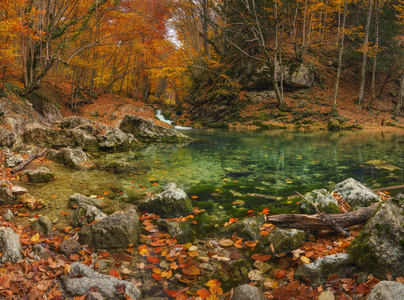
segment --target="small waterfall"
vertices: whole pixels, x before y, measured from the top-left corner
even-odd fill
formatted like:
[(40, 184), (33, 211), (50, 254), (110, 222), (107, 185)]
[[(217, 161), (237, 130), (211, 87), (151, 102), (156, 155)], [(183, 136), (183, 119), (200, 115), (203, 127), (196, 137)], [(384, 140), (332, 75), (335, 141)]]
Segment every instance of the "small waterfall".
[[(172, 125), (173, 121), (167, 119), (162, 115), (162, 111), (161, 109), (156, 111), (156, 116), (159, 120), (169, 124)], [(192, 128), (193, 127), (176, 126), (174, 126), (175, 129), (182, 130), (191, 130)]]

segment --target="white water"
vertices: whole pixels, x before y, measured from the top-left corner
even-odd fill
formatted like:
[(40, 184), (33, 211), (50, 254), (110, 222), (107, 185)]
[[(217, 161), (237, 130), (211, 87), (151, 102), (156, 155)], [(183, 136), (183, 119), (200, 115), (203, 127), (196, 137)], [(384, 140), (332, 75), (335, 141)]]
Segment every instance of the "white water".
[[(156, 117), (160, 120), (171, 125), (172, 125), (173, 121), (165, 119), (165, 118), (162, 114), (162, 110), (157, 110), (156, 113)], [(182, 130), (191, 130), (192, 128), (193, 127), (176, 126), (174, 126), (175, 129)]]

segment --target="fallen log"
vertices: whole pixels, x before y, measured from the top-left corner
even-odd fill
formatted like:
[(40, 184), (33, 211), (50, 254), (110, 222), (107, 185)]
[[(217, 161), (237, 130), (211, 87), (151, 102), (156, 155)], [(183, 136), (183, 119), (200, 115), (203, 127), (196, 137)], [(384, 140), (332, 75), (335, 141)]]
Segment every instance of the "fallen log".
[(393, 191), (397, 190), (404, 189), (404, 185), (397, 185), (399, 186), (394, 186), (382, 188), (375, 189), (371, 190), (374, 192), (383, 191)]
[(342, 214), (323, 214), (325, 213), (311, 215), (303, 214), (283, 214), (270, 216), (266, 216), (266, 221), (282, 228), (289, 228), (307, 230), (332, 230), (345, 235), (349, 237), (349, 233), (345, 229), (351, 226), (366, 223), (378, 206), (378, 203), (375, 203), (370, 206), (362, 209)]
[(46, 148), (41, 151), (37, 153), (35, 153), (31, 155), (17, 166), (9, 172), (12, 174), (14, 174), (19, 171), (23, 169), (24, 168), (35, 159), (43, 156), (48, 152), (48, 148)]

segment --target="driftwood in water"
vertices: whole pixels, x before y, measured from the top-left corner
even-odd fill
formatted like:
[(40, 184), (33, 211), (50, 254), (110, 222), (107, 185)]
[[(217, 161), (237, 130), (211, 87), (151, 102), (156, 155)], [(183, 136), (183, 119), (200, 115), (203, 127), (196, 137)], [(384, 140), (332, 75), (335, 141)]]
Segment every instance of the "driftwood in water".
[(31, 155), (26, 159), (22, 162), (16, 167), (9, 172), (12, 174), (13, 174), (21, 170), (27, 166), (30, 163), (37, 158), (44, 156), (48, 151), (48, 148), (45, 148), (45, 149), (37, 153), (35, 153)]
[(370, 218), (377, 207), (378, 203), (375, 203), (368, 207), (358, 210), (342, 214), (317, 214), (313, 215), (301, 214), (284, 214), (269, 216), (266, 217), (266, 221), (282, 228), (289, 228), (307, 230), (332, 230), (349, 236), (349, 233), (344, 228), (360, 224), (364, 224)]
[(394, 186), (382, 188), (372, 190), (373, 192), (384, 191), (392, 191), (397, 190), (404, 189), (404, 185), (397, 185), (399, 186)]

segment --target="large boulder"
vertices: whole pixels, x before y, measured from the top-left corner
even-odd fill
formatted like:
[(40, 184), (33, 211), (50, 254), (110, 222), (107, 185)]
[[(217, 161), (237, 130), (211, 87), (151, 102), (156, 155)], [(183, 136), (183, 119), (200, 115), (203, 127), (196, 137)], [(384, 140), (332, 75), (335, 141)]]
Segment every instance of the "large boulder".
[(80, 229), (78, 233), (79, 237), (79, 242), (82, 244), (87, 244), (99, 249), (111, 249), (124, 248), (131, 244), (138, 245), (139, 229), (139, 219), (135, 209), (127, 210), (129, 211), (116, 213), (90, 225), (86, 225)]
[(110, 300), (121, 299), (128, 299), (125, 294), (129, 296), (130, 299), (136, 300), (141, 299), (141, 293), (134, 283), (126, 281), (120, 280), (117, 278), (109, 275), (105, 275), (95, 272), (88, 266), (76, 262), (71, 265), (71, 271), (68, 275), (68, 277), (63, 278), (63, 286), (68, 295), (74, 297), (78, 297), (90, 292), (91, 288), (96, 288), (103, 298), (102, 299)]
[(13, 231), (13, 229), (9, 227), (0, 227), (0, 251), (2, 255), (0, 259), (1, 262), (9, 261), (10, 262), (15, 263), (23, 259), (22, 252), (22, 247), (19, 240), (19, 235)]
[(82, 202), (78, 204), (73, 216), (72, 225), (72, 226), (77, 227), (81, 227), (87, 224), (89, 224), (95, 221), (100, 221), (108, 216), (105, 214), (99, 209), (94, 206), (93, 206)]
[(47, 154), (47, 158), (51, 160), (62, 164), (69, 167), (80, 170), (82, 169), (86, 169), (93, 166), (93, 164), (89, 158), (89, 155), (82, 150), (78, 148), (78, 149), (63, 148), (59, 151), (51, 149)]
[(30, 101), (32, 104), (33, 109), (39, 113), (49, 125), (53, 125), (55, 123), (60, 122), (63, 118), (63, 117), (61, 113), (57, 107), (52, 103), (46, 100), (41, 97), (31, 97)]
[(389, 271), (395, 277), (403, 276), (404, 270), (404, 214), (404, 199), (397, 199), (381, 203), (375, 212), (373, 216), (367, 223), (363, 231), (355, 239), (348, 248), (348, 252), (354, 261), (358, 266), (380, 278), (384, 278)]
[(94, 206), (100, 209), (104, 207), (104, 202), (102, 198), (93, 198), (85, 196), (79, 193), (75, 193), (75, 194), (69, 197), (69, 201), (68, 206), (71, 208), (76, 208), (79, 204), (83, 203), (92, 206)]
[(340, 213), (340, 211), (337, 200), (333, 197), (331, 193), (327, 192), (327, 190), (323, 189), (317, 189), (305, 194), (305, 199), (307, 199), (309, 203), (306, 201), (301, 201), (301, 206), (300, 204), (299, 210), (303, 213), (308, 214), (312, 214), (317, 213), (313, 206), (315, 206), (319, 212), (322, 212), (330, 214), (336, 214)]
[(363, 185), (359, 182), (352, 178), (349, 178), (344, 181), (338, 184), (332, 188), (332, 192), (338, 194), (344, 198), (347, 202), (353, 209), (357, 209), (369, 206), (373, 203), (381, 201), (379, 197), (373, 192), (368, 188)]
[(346, 278), (347, 276), (345, 268), (350, 265), (352, 261), (347, 253), (340, 253), (338, 254), (330, 255), (320, 258), (314, 262), (309, 264), (301, 265), (296, 271), (294, 275), (294, 279), (303, 281), (304, 280), (309, 281), (311, 286), (316, 287), (326, 282), (327, 278), (331, 275), (336, 274), (341, 278)]
[(189, 140), (190, 138), (181, 133), (174, 130), (165, 128), (165, 127), (153, 124), (153, 122), (145, 120), (142, 118), (127, 114), (123, 119), (119, 126), (119, 129), (126, 133), (134, 135), (137, 139), (145, 141), (163, 141), (174, 142), (178, 141)]
[(272, 243), (273, 249), (275, 254), (283, 253), (287, 253), (299, 248), (305, 240), (306, 235), (304, 231), (295, 229), (283, 229), (277, 227), (268, 234), (266, 238), (265, 244), (271, 245)]
[(43, 167), (40, 167), (34, 170), (27, 170), (23, 172), (22, 173), (22, 174), (27, 176), (29, 181), (36, 183), (41, 182), (46, 182), (52, 180), (55, 176), (53, 172), (47, 168)]
[(368, 298), (366, 299), (371, 300), (400, 300), (404, 299), (404, 284), (403, 284), (399, 282), (385, 281), (381, 281), (376, 285), (370, 293)]
[(164, 187), (164, 191), (160, 193), (155, 196), (149, 198), (143, 202), (139, 204), (139, 210), (154, 213), (159, 215), (164, 218), (170, 218), (177, 217), (183, 215), (187, 215), (191, 214), (193, 210), (192, 205), (190, 200), (184, 191), (177, 187), (176, 183), (169, 183)]

